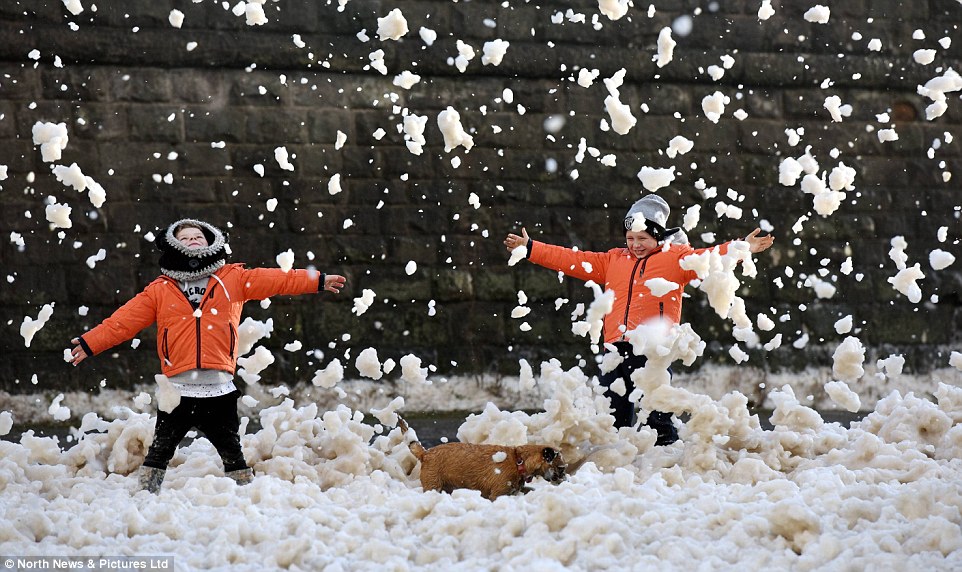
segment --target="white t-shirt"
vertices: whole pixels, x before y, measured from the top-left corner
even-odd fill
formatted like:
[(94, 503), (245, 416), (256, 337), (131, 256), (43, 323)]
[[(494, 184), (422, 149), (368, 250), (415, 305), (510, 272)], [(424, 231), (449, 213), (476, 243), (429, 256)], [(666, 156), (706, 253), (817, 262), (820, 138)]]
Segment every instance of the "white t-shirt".
[(199, 306), (207, 290), (207, 286), (209, 279), (207, 276), (206, 277), (191, 281), (179, 282), (180, 289), (195, 306)]
[(215, 397), (225, 395), (235, 391), (236, 387), (233, 383), (233, 375), (225, 371), (209, 369), (195, 369), (183, 372), (169, 378), (170, 383), (180, 392), (182, 397)]

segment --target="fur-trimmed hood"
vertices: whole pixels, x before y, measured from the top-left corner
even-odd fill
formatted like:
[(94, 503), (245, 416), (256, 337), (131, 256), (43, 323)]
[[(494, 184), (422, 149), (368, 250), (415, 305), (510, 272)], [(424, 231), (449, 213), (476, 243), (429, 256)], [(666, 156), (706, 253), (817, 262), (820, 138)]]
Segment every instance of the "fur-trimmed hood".
[[(200, 220), (186, 218), (173, 222), (156, 242), (161, 252), (160, 262), (161, 272), (172, 279), (180, 281), (190, 281), (200, 279), (211, 275), (226, 264), (226, 237), (220, 229), (206, 222)], [(186, 226), (195, 227), (201, 230), (207, 239), (208, 246), (199, 248), (189, 248), (175, 238), (176, 231)]]

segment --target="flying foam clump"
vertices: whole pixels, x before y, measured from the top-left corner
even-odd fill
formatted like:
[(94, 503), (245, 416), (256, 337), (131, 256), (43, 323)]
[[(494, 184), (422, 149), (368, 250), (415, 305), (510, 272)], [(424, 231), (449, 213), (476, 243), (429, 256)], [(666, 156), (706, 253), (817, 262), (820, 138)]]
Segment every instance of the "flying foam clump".
[(73, 210), (68, 204), (55, 203), (49, 204), (45, 207), (45, 219), (50, 222), (53, 228), (62, 228), (67, 229), (72, 228), (72, 222), (70, 216)]
[[(328, 389), (335, 387), (339, 382), (343, 380), (344, 374), (344, 368), (339, 360), (336, 357), (327, 367), (316, 371), (311, 381), (313, 385)], [(403, 365), (403, 357), (402, 362)]]
[(658, 52), (654, 58), (656, 65), (660, 68), (665, 66), (672, 61), (674, 48), (678, 44), (672, 39), (671, 34), (672, 29), (669, 27), (663, 27), (660, 32), (657, 40)]
[(589, 336), (593, 348), (599, 343), (603, 329), (604, 317), (612, 310), (615, 298), (613, 290), (603, 290), (598, 284), (593, 281), (588, 281), (585, 285), (593, 290), (594, 298), (589, 307), (584, 321), (580, 322), (575, 322), (572, 327), (572, 331), (576, 334), (582, 336)]
[(423, 147), (426, 143), (424, 133), (429, 116), (421, 116), (414, 114), (409, 114), (404, 116), (403, 125), (404, 138), (407, 149), (414, 155), (421, 155), (423, 151)]
[(820, 24), (828, 24), (830, 17), (830, 8), (822, 5), (816, 5), (805, 12), (804, 19), (807, 21)]
[(377, 33), (381, 40), (398, 40), (409, 32), (408, 24), (400, 9), (394, 8), (387, 16), (377, 19), (378, 24)]
[(361, 376), (370, 378), (374, 380), (378, 380), (382, 378), (383, 374), (381, 363), (378, 358), (376, 348), (367, 348), (360, 352), (355, 361), (355, 366)]
[(609, 93), (604, 102), (606, 111), (611, 119), (611, 128), (617, 133), (621, 135), (627, 134), (634, 126), (637, 122), (628, 105), (621, 102), (619, 89), (624, 82), (624, 78), (627, 70), (623, 67), (611, 77), (603, 80)]
[(366, 312), (374, 303), (376, 295), (375, 291), (368, 289), (363, 289), (362, 296), (353, 299), (354, 305), (351, 312), (359, 316)]
[(849, 336), (837, 347), (833, 355), (833, 374), (843, 381), (855, 382), (864, 375), (864, 370), (863, 365), (865, 357), (865, 349), (860, 340), (857, 338)]
[(618, 20), (627, 14), (630, 4), (630, 0), (598, 0), (599, 11), (611, 20), (614, 21)]
[(942, 76), (938, 76), (930, 80), (923, 86), (918, 86), (917, 90), (918, 94), (927, 97), (933, 101), (926, 109), (926, 118), (931, 121), (943, 115), (947, 109), (947, 93), (954, 92), (962, 90), (962, 76), (949, 67)]
[(238, 337), (237, 344), (237, 355), (241, 356), (248, 353), (260, 339), (269, 338), (273, 330), (273, 318), (269, 318), (265, 321), (258, 321), (251, 317), (246, 317), (244, 321), (239, 325), (237, 332)]
[(38, 121), (32, 128), (33, 145), (39, 145), (43, 162), (54, 162), (61, 160), (62, 152), (66, 147), (69, 139), (65, 123), (47, 123)]
[(276, 261), (278, 266), (282, 271), (286, 273), (290, 271), (293, 267), (294, 259), (294, 254), (292, 249), (288, 249), (288, 250), (278, 254), (276, 257)]
[(730, 97), (718, 91), (706, 96), (702, 99), (702, 109), (705, 114), (706, 118), (712, 122), (717, 124), (725, 110), (725, 106), (729, 104), (731, 100)]
[(263, 346), (257, 346), (253, 354), (247, 357), (242, 357), (237, 359), (237, 365), (243, 369), (238, 370), (238, 375), (242, 377), (246, 383), (255, 383), (259, 381), (261, 372), (274, 363), (275, 359), (271, 351)]
[(647, 191), (654, 192), (662, 188), (668, 186), (675, 180), (674, 167), (662, 168), (655, 168), (643, 166), (636, 175)]
[(401, 380), (409, 383), (428, 384), (429, 382), (427, 378), (428, 373), (428, 369), (420, 367), (422, 363), (420, 358), (412, 354), (407, 354), (400, 358), (399, 362), (401, 367)]
[(510, 45), (509, 42), (499, 39), (486, 42), (483, 46), (483, 54), (481, 59), (482, 65), (488, 65), (499, 66), (501, 63)]
[(440, 112), (437, 118), (437, 123), (443, 135), (445, 144), (444, 151), (449, 152), (459, 146), (463, 146), (466, 151), (470, 151), (474, 144), (473, 137), (466, 132), (463, 127), (460, 120), (460, 115), (453, 107), (448, 106), (444, 111)]
[(42, 307), (36, 320), (28, 316), (24, 317), (20, 330), (20, 334), (24, 339), (25, 347), (30, 347), (33, 338), (38, 331), (48, 322), (54, 311), (55, 302), (52, 302)]
[(913, 303), (920, 303), (922, 294), (921, 290), (916, 281), (926, 278), (920, 267), (917, 262), (914, 266), (905, 268), (899, 271), (896, 276), (888, 278), (887, 281), (898, 291), (907, 297)]

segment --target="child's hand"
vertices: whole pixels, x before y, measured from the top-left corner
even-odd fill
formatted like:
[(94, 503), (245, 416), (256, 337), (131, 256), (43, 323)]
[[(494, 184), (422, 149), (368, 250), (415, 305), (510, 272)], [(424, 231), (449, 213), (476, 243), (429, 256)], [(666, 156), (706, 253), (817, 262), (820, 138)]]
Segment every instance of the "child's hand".
[(346, 277), (339, 275), (327, 274), (324, 283), (324, 290), (337, 294), (343, 288), (346, 283)]
[(512, 251), (519, 246), (527, 246), (530, 239), (525, 229), (521, 228), (522, 235), (520, 236), (509, 233), (505, 239), (504, 243), (508, 251)]
[(761, 232), (761, 228), (757, 228), (749, 234), (744, 240), (749, 243), (751, 253), (756, 254), (764, 251), (773, 245), (774, 237), (771, 235), (760, 237), (757, 235)]
[(81, 345), (78, 338), (73, 338), (71, 341), (75, 346), (69, 350), (70, 354), (70, 358), (66, 361), (74, 366), (80, 365), (78, 364), (88, 357), (85, 351)]

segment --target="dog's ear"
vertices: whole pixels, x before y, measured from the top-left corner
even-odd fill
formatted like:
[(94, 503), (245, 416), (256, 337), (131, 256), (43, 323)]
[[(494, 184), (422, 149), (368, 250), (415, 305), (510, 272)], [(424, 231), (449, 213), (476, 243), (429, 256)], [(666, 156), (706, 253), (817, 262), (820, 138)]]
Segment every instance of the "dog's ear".
[(545, 461), (549, 463), (553, 462), (557, 454), (557, 453), (554, 449), (549, 447), (545, 447), (542, 452), (542, 456)]

